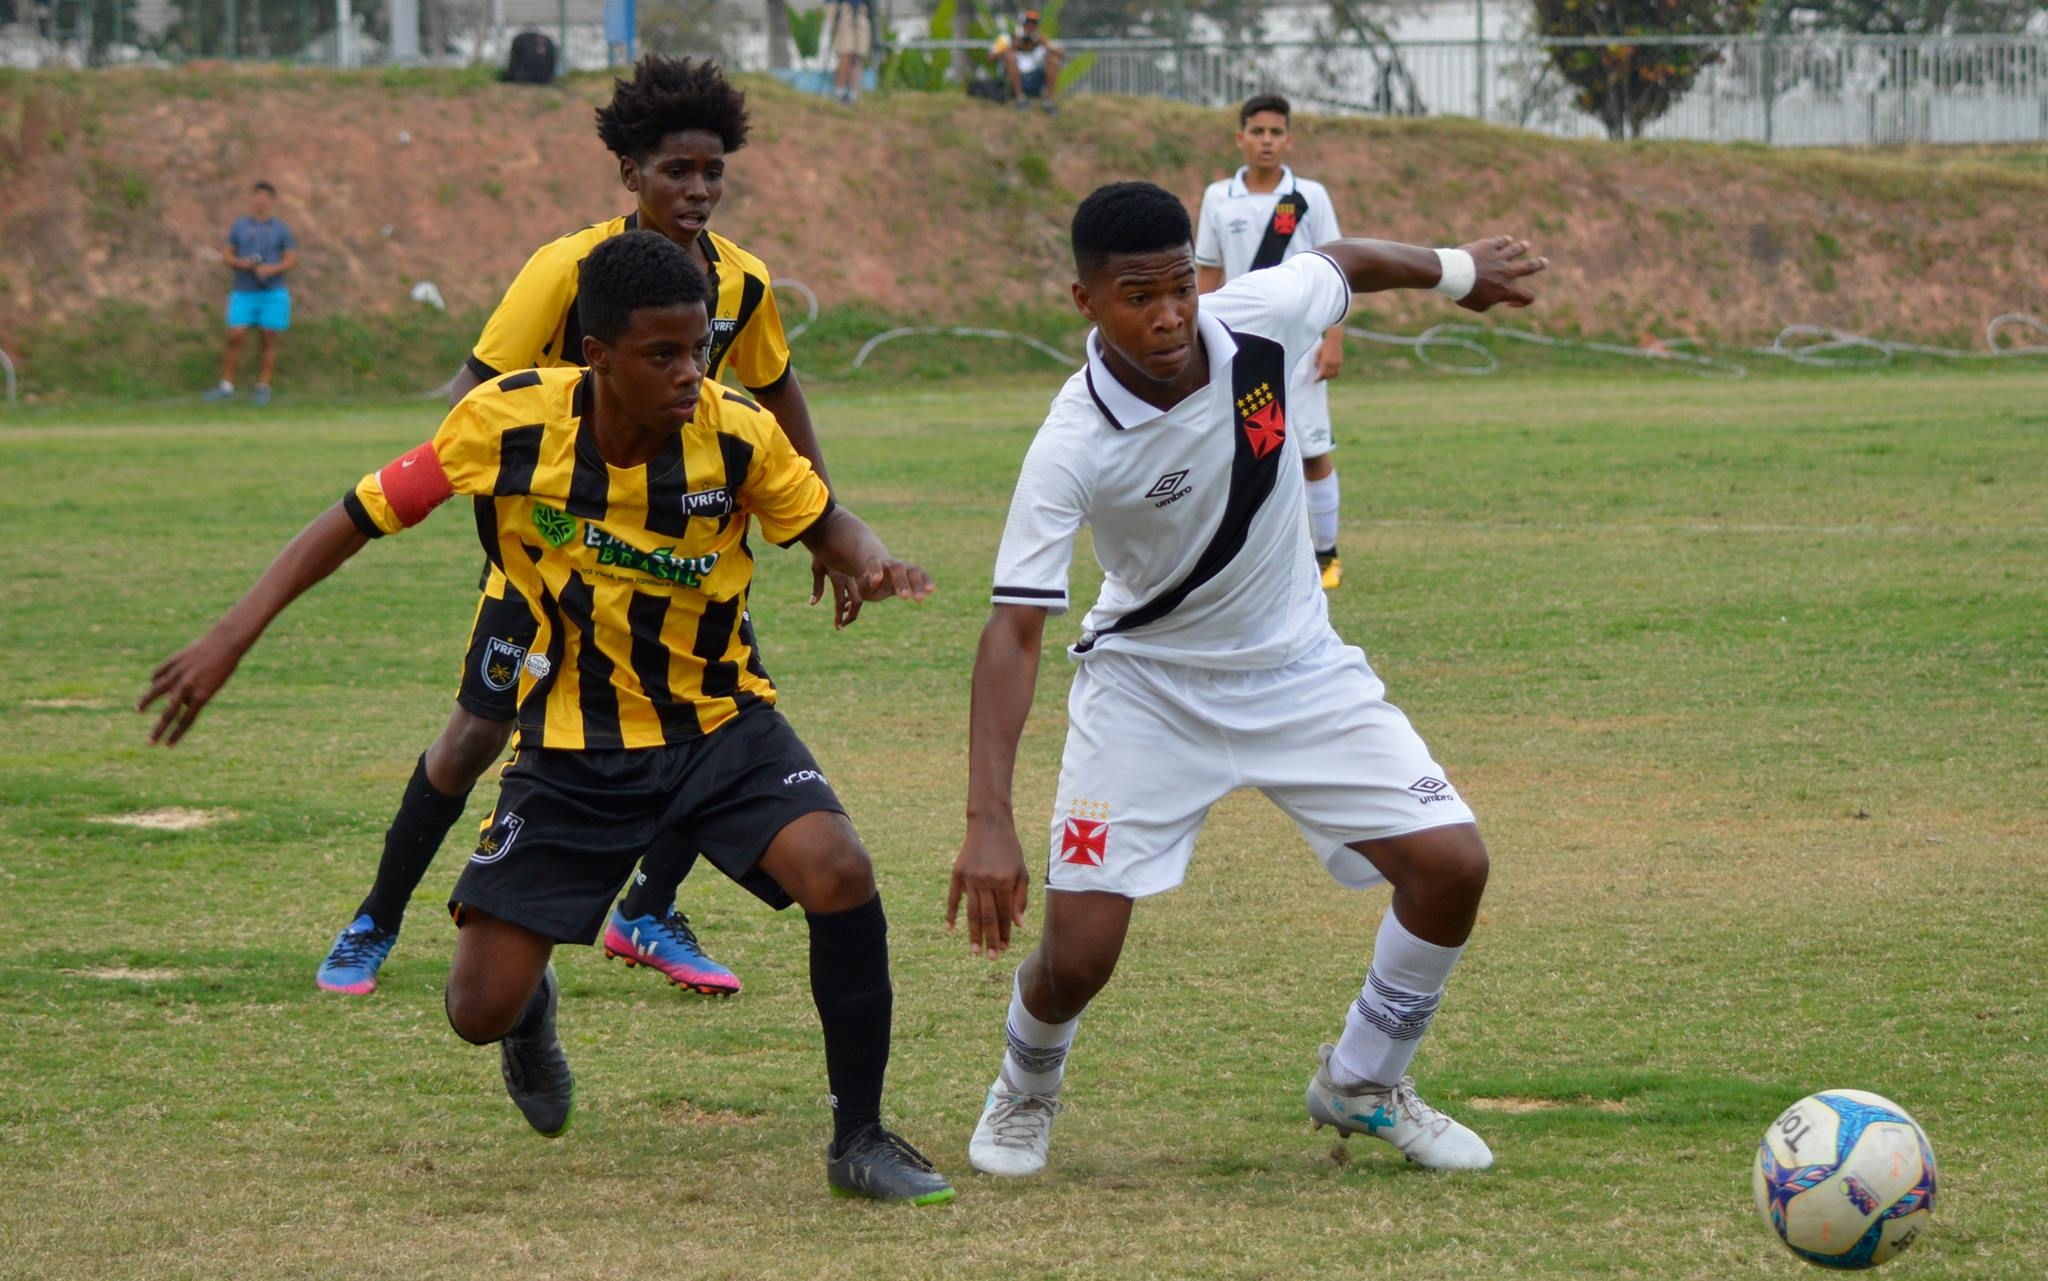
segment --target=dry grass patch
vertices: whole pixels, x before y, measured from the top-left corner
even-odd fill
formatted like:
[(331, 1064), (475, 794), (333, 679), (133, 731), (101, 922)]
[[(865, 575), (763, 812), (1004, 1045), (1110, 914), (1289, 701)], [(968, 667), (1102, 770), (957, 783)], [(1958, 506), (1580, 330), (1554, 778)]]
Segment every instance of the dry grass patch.
[(166, 807), (124, 815), (97, 816), (87, 820), (91, 822), (152, 830), (173, 831), (197, 830), (235, 817), (235, 812), (227, 809), (202, 810), (185, 807)]

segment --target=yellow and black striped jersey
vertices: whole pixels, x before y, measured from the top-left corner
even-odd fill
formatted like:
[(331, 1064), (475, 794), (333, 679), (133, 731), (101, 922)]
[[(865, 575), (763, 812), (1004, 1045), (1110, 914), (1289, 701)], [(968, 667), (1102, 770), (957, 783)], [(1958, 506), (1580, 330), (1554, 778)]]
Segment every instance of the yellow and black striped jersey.
[[(583, 332), (576, 305), (580, 264), (599, 243), (637, 227), (637, 212), (580, 229), (540, 247), (526, 263), (491, 316), (467, 363), (472, 372), (484, 382), (508, 371), (581, 365)], [(758, 392), (772, 390), (786, 377), (791, 359), (765, 265), (752, 254), (706, 228), (699, 241), (711, 268), (712, 378), (718, 378), (729, 366), (742, 383)]]
[(571, 367), (516, 372), (479, 387), (450, 412), (433, 439), (361, 480), (343, 501), (356, 526), (372, 538), (410, 527), (455, 493), (474, 497), (478, 530), (495, 567), (526, 597), (540, 625), (520, 678), (520, 741), (524, 746), (571, 749), (641, 748), (692, 741), (714, 731), (750, 704), (774, 702), (776, 690), (758, 656), (747, 608), (754, 561), (746, 537), (753, 520), (770, 540), (787, 547), (831, 510), (830, 492), (770, 415), (743, 395), (707, 381), (694, 417), (659, 458), (643, 467), (618, 469), (601, 458), (586, 414), (591, 393), (588, 370)]

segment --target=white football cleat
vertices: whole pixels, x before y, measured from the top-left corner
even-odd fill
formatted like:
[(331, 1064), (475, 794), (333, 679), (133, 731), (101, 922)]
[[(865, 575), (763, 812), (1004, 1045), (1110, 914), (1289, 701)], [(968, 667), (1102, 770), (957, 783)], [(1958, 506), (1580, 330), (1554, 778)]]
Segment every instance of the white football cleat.
[(1326, 1043), (1318, 1049), (1318, 1065), (1306, 1092), (1307, 1109), (1317, 1129), (1329, 1124), (1344, 1135), (1363, 1134), (1388, 1142), (1413, 1162), (1434, 1170), (1485, 1170), (1494, 1163), (1488, 1145), (1470, 1129), (1425, 1103), (1416, 1093), (1412, 1078), (1405, 1077), (1394, 1087), (1382, 1087), (1363, 1082), (1340, 1082), (1333, 1076), (1330, 1061), (1335, 1047)]
[(1024, 1177), (1040, 1173), (1046, 1166), (1051, 1127), (1060, 1107), (1056, 1094), (1034, 1094), (1013, 1089), (999, 1070), (967, 1150), (971, 1167), (980, 1173), (1008, 1177)]

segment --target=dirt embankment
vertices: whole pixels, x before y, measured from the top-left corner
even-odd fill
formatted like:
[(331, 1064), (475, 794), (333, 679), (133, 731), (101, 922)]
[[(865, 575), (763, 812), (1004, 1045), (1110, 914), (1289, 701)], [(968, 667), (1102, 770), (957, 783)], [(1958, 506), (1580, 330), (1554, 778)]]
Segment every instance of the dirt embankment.
[[(0, 332), (48, 328), (116, 299), (183, 322), (213, 314), (227, 279), (214, 248), (257, 177), (274, 181), (306, 262), (294, 279), (301, 314), (373, 315), (411, 307), (412, 284), (431, 279), (455, 310), (488, 306), (538, 242), (630, 207), (591, 125), (591, 108), (609, 89), (598, 77), (540, 91), (449, 77), (210, 69), (0, 78)], [(1919, 339), (1968, 339), (1996, 312), (2048, 308), (2048, 152), (2030, 151), (1816, 153), (1694, 146), (1564, 143), (1461, 123), (1302, 119), (1295, 160), (1332, 189), (1346, 231), (1438, 243), (1503, 229), (1529, 233), (1555, 261), (1542, 308), (1525, 319), (1557, 331), (1757, 338), (1794, 319)], [(1060, 118), (1024, 117), (954, 96), (898, 95), (848, 110), (753, 81), (754, 142), (734, 160), (718, 225), (831, 306), (860, 302), (892, 315), (963, 319), (1059, 306), (1065, 294), (1064, 221), (1077, 197), (1102, 180), (1151, 177), (1196, 202), (1206, 181), (1234, 166), (1228, 113), (1119, 99), (1077, 99)], [(1445, 316), (1441, 303), (1421, 297), (1375, 304), (1375, 322), (1408, 327)]]

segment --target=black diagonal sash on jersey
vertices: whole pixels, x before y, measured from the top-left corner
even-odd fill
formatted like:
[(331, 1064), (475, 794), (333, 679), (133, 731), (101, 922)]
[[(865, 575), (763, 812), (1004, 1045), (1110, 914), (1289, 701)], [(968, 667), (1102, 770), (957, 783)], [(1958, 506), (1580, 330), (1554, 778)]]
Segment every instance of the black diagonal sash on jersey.
[(1251, 263), (1251, 270), (1265, 269), (1279, 265), (1309, 206), (1306, 196), (1297, 189), (1282, 195), (1276, 205), (1264, 235)]
[(1232, 425), (1234, 454), (1223, 516), (1218, 528), (1183, 580), (1121, 616), (1109, 625), (1084, 634), (1073, 652), (1086, 654), (1100, 638), (1157, 622), (1182, 604), (1187, 597), (1226, 568), (1245, 546), (1252, 522), (1275, 487), (1285, 451), (1279, 448), (1285, 437), (1285, 395), (1288, 367), (1284, 346), (1269, 338), (1232, 332), (1238, 348), (1232, 365)]

